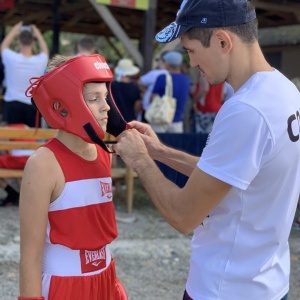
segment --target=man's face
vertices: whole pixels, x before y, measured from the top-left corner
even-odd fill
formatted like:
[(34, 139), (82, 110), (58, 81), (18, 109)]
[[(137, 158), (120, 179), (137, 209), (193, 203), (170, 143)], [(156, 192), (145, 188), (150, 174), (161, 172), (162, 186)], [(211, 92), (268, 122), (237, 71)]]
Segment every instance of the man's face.
[(227, 71), (222, 67), (226, 65), (225, 64), (224, 57), (217, 44), (213, 35), (211, 39), (210, 47), (206, 48), (202, 45), (200, 41), (195, 39), (191, 40), (186, 37), (184, 34), (181, 38), (181, 43), (183, 47), (187, 52), (189, 56), (190, 62), (191, 67), (198, 67), (199, 70), (206, 78), (211, 85), (215, 85), (225, 81), (226, 77), (224, 72)]
[(106, 132), (108, 119), (108, 112), (110, 108), (107, 102), (107, 97), (108, 93), (107, 88), (105, 83), (90, 82), (92, 83), (87, 83), (84, 85), (83, 92), (83, 97), (87, 105), (104, 132)]

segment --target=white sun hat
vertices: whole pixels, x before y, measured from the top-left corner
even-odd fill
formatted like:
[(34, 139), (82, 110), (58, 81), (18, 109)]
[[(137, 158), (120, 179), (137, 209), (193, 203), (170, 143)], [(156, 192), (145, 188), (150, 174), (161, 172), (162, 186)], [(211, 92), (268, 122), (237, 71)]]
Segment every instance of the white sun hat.
[(119, 60), (119, 61), (115, 69), (114, 70), (116, 76), (116, 80), (120, 81), (123, 76), (132, 76), (136, 75), (140, 72), (140, 68), (134, 65), (132, 60), (124, 58), (124, 59)]

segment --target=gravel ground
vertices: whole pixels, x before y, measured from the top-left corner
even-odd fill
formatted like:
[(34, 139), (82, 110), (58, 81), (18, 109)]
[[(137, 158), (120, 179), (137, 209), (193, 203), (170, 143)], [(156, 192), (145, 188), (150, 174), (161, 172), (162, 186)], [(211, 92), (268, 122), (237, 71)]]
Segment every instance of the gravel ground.
[[(131, 300), (152, 300), (156, 299), (173, 300), (181, 300), (188, 270), (189, 246), (190, 238), (180, 234), (172, 228), (151, 208), (146, 208), (142, 210), (136, 210), (130, 215), (124, 213), (122, 208), (116, 207), (119, 232), (119, 238), (112, 243), (111, 248), (116, 262), (117, 274), (125, 286)], [(14, 207), (0, 208), (0, 300), (16, 300), (18, 295), (18, 276), (19, 242), (18, 208)], [(299, 278), (300, 264), (300, 231), (292, 231), (290, 239), (292, 268), (289, 300), (300, 300), (300, 282)]]

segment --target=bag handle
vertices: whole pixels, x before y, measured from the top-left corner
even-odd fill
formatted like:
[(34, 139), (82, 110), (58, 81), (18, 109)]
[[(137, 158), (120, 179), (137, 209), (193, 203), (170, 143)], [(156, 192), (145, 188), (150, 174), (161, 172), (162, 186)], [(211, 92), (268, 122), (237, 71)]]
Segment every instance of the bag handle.
[(165, 95), (167, 95), (172, 98), (173, 96), (173, 84), (171, 75), (168, 73), (166, 73), (166, 82), (165, 91)]

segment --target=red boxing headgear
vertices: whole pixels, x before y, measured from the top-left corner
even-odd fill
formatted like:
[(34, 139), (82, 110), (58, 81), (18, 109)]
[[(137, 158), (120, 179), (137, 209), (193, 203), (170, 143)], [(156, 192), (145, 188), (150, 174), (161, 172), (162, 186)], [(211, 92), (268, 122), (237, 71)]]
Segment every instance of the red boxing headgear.
[(110, 84), (113, 78), (113, 74), (106, 61), (101, 55), (96, 54), (88, 56), (78, 56), (70, 59), (39, 78), (32, 78), (30, 87), (26, 90), (26, 95), (32, 97), (33, 101), (49, 126), (56, 129), (60, 129), (78, 136), (90, 143), (96, 143), (103, 147), (104, 145), (103, 141), (105, 134), (86, 104), (82, 93), (84, 84), (91, 82), (103, 82), (107, 83), (108, 93), (108, 97), (107, 101), (110, 107), (108, 114), (107, 132), (116, 136), (129, 127), (121, 115), (114, 102), (111, 92)]

